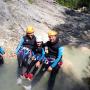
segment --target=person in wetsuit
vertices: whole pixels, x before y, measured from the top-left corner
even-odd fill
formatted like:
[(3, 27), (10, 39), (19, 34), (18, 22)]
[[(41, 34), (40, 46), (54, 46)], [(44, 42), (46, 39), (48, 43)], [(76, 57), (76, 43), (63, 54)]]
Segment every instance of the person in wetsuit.
[(36, 38), (34, 34), (34, 30), (32, 26), (28, 26), (26, 30), (26, 35), (22, 37), (16, 49), (16, 51), (18, 63), (17, 77), (17, 84), (21, 84), (22, 82), (22, 80), (20, 76), (23, 74), (23, 66), (27, 67), (27, 64), (29, 57), (33, 56), (31, 55), (36, 45)]
[[(56, 31), (50, 30), (48, 33), (49, 41), (48, 41), (43, 45), (45, 49), (45, 53), (46, 51), (44, 59), (42, 61), (43, 64), (39, 72), (32, 81), (31, 83), (32, 84), (26, 87), (27, 86), (23, 87), (27, 90), (31, 90), (31, 85), (33, 87), (41, 78), (46, 71), (49, 71), (50, 73), (50, 77), (48, 81), (48, 85), (47, 90), (53, 90), (54, 82), (55, 84), (55, 79), (60, 68), (63, 63), (62, 61), (63, 51), (64, 53), (64, 48), (59, 41), (59, 39)], [(38, 61), (36, 64), (36, 66), (40, 66), (41, 61)]]
[[(44, 51), (44, 48), (42, 47), (43, 41), (42, 38), (39, 36), (36, 38), (36, 47), (35, 47), (35, 50), (33, 52), (32, 60), (31, 63), (28, 65), (27, 71), (24, 73), (24, 77), (27, 78), (27, 79), (32, 80), (36, 73), (39, 67), (41, 66), (36, 64), (39, 61), (40, 62), (43, 60), (44, 57), (45, 57), (45, 51)], [(32, 68), (34, 69), (31, 71)], [(33, 67), (34, 67), (34, 68)], [(30, 71), (31, 71), (31, 72)]]
[(3, 56), (5, 53), (5, 52), (4, 48), (0, 47), (0, 65), (4, 64), (4, 61)]

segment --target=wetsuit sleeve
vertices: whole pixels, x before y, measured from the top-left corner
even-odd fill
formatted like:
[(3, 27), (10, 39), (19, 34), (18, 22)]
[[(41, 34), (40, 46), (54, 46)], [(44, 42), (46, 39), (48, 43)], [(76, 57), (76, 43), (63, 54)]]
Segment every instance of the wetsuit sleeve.
[(5, 52), (4, 48), (0, 47), (0, 54), (3, 54), (1, 55), (5, 54)]
[(18, 52), (22, 46), (24, 41), (24, 40), (23, 36), (20, 40), (20, 41), (16, 49), (16, 54), (18, 54)]
[(64, 51), (64, 47), (60, 47), (58, 50), (58, 56), (55, 60), (51, 66), (53, 68), (57, 65), (59, 61), (60, 61)]
[(32, 50), (32, 56), (35, 56), (34, 52)]
[(40, 61), (44, 58), (45, 54), (45, 52), (43, 48), (42, 49), (42, 53), (40, 59)]

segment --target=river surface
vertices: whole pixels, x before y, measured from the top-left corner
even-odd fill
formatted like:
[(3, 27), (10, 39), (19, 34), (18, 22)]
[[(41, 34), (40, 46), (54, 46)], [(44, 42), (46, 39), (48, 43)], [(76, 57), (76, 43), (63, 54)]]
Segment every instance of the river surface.
[[(89, 49), (85, 47), (76, 47), (66, 46), (64, 52), (64, 58), (63, 56), (64, 65), (62, 67), (62, 71), (61, 69), (57, 76), (55, 84), (54, 90), (61, 90), (59, 89), (64, 90), (76, 90), (74, 89), (79, 90), (87, 90), (87, 88), (83, 83), (81, 78), (85, 77), (85, 75), (84, 71), (88, 65), (90, 54), (90, 49)], [(0, 90), (23, 90), (22, 86), (18, 86), (16, 83), (16, 78), (18, 77), (16, 77), (17, 61), (15, 57), (14, 58), (12, 57), (5, 57), (5, 64), (2, 66), (0, 66)], [(47, 86), (48, 79), (49, 75), (48, 71), (32, 90), (45, 90), (45, 89)]]

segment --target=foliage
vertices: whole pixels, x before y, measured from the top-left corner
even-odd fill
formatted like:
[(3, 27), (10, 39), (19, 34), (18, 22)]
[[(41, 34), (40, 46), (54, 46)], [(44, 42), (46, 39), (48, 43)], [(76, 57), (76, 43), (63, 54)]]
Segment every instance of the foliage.
[(56, 0), (58, 3), (67, 7), (74, 9), (80, 8), (84, 6), (85, 7), (90, 8), (90, 0)]

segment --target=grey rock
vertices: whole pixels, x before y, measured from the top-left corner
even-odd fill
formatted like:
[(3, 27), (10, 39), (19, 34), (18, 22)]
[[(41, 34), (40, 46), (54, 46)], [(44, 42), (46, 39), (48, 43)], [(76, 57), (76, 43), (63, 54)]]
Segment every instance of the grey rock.
[(48, 40), (47, 34), (48, 30), (53, 29), (57, 30), (59, 32), (60, 38), (63, 42), (64, 40), (64, 44), (75, 43), (82, 42), (87, 43), (87, 41), (90, 41), (90, 33), (88, 33), (88, 30), (90, 30), (90, 15), (88, 15), (76, 12), (76, 11), (68, 9), (68, 8), (61, 6), (55, 3), (54, 2), (53, 4), (54, 0), (34, 0), (32, 4), (29, 3), (28, 0), (1, 0), (0, 3), (0, 33), (2, 33), (2, 35), (0, 35), (0, 38), (6, 39), (7, 40), (7, 44), (12, 43), (12, 39), (14, 43), (15, 41), (15, 45), (17, 44), (20, 38), (23, 34), (25, 34), (26, 27), (29, 25), (32, 25), (34, 27), (36, 36), (41, 35), (45, 42), (46, 41)]

